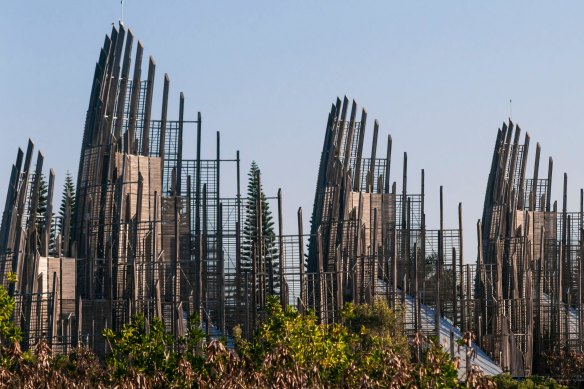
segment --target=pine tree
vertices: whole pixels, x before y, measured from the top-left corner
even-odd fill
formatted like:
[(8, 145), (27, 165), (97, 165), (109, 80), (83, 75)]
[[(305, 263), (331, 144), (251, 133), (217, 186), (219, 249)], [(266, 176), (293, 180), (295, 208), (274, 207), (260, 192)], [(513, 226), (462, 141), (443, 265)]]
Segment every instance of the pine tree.
[[(280, 286), (279, 283), (279, 257), (273, 218), (265, 194), (259, 184), (258, 177), (260, 170), (257, 164), (253, 160), (248, 176), (249, 178), (247, 192), (247, 198), (245, 206), (245, 220), (242, 233), (243, 233), (241, 260), (241, 270), (251, 276), (254, 254), (254, 247), (257, 247), (258, 237), (258, 232), (257, 223), (258, 219), (257, 198), (260, 193), (262, 211), (261, 220), (262, 230), (262, 252), (261, 259), (256, 264), (256, 268), (259, 272), (260, 267), (264, 267), (266, 274), (266, 294), (278, 294)], [(273, 282), (273, 290), (271, 290), (269, 283), (271, 273)], [(261, 256), (254, 256), (257, 258)]]
[(75, 206), (75, 187), (71, 173), (67, 171), (64, 184), (61, 203), (59, 211), (58, 231), (61, 235), (62, 243), (62, 247), (64, 247), (64, 243), (65, 233), (64, 229), (65, 223), (65, 219), (67, 216), (67, 204), (69, 204), (69, 209), (70, 211), (68, 216), (69, 232), (69, 246), (72, 240), (73, 230), (73, 213)]
[(48, 188), (46, 180), (44, 174), (41, 174), (39, 182), (39, 197), (36, 212), (37, 243), (40, 249), (41, 243), (41, 236), (45, 226), (47, 216), (48, 198)]

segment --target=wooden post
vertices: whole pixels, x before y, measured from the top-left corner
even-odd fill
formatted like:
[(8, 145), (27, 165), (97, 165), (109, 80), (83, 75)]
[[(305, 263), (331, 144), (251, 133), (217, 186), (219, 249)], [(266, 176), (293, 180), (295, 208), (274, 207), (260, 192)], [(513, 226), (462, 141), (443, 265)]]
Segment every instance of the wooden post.
[(584, 257), (584, 189), (580, 189), (580, 207), (579, 220), (580, 218), (579, 242), (580, 256), (578, 264), (578, 285), (577, 298), (578, 326), (578, 349), (581, 353), (583, 349), (584, 324), (582, 300), (583, 290), (584, 285), (583, 279), (584, 271), (583, 273)]
[(79, 340), (82, 330), (83, 316), (82, 318), (83, 309), (83, 305), (82, 300), (80, 295), (78, 293), (76, 300), (76, 311), (77, 327), (75, 335), (73, 337), (73, 342), (72, 346), (75, 347), (78, 345)]
[(219, 203), (218, 211), (217, 216), (217, 243), (219, 278), (219, 324), (222, 336), (226, 334), (225, 319), (225, 285), (224, 262), (223, 235), (223, 204)]
[[(482, 230), (481, 221), (482, 220), (478, 219), (476, 227), (477, 233), (477, 271), (479, 283), (478, 288), (478, 301), (479, 313), (484, 311), (484, 317), (486, 321), (486, 303), (487, 297), (483, 278), (485, 269), (484, 266), (483, 253), (482, 234)], [(478, 322), (479, 330), (482, 323)], [(479, 345), (480, 343), (480, 337), (479, 339)]]
[(551, 210), (551, 199), (552, 179), (553, 165), (553, 161), (552, 157), (549, 157), (548, 168), (548, 184), (546, 196), (546, 212), (550, 212)]
[(257, 209), (256, 226), (257, 235), (256, 250), (257, 266), (259, 270), (259, 293), (260, 299), (259, 304), (261, 309), (263, 309), (265, 305), (266, 282), (265, 275), (265, 266), (263, 252), (263, 211), (261, 193), (261, 175), (259, 170), (256, 175), (256, 179), (258, 187), (258, 192), (256, 195), (256, 211)]
[[(470, 303), (476, 301), (473, 299), (471, 299), (472, 295), (471, 288), (471, 275), (470, 264), (465, 265), (466, 269), (466, 293), (465, 300), (463, 300), (463, 311), (465, 311), (465, 320), (463, 321), (462, 328), (463, 332), (469, 331), (469, 326), (467, 321), (471, 319), (470, 316), (470, 311), (469, 307)], [(480, 314), (480, 304), (476, 304), (475, 307), (477, 307), (475, 311), (475, 315)], [(478, 269), (478, 265), (476, 268)]]
[[(406, 216), (405, 218), (406, 222), (401, 231), (404, 238), (403, 240), (404, 244), (402, 252), (403, 258), (405, 261), (403, 265), (402, 272), (403, 274), (407, 274), (410, 281), (411, 282), (413, 268), (412, 270), (410, 265), (411, 257), (410, 247), (411, 225), (411, 220), (412, 216), (411, 205), (411, 199), (412, 198), (408, 197), (403, 199), (406, 203)], [(408, 287), (407, 285), (403, 284), (404, 289)]]
[(352, 105), (350, 116), (349, 126), (345, 144), (344, 157), (343, 165), (344, 167), (344, 172), (347, 172), (349, 170), (353, 139), (354, 132), (355, 126), (355, 120), (357, 108), (357, 104), (355, 100), (353, 100)]
[(364, 140), (366, 126), (367, 114), (366, 110), (362, 109), (361, 119), (359, 129), (359, 133), (357, 155), (355, 169), (354, 174), (353, 191), (356, 192), (360, 191), (360, 180), (362, 157), (363, 144)]
[[(159, 156), (162, 160), (163, 165), (164, 167), (164, 161), (166, 156), (165, 152), (166, 142), (167, 118), (168, 105), (169, 85), (170, 80), (168, 74), (164, 73), (164, 81), (162, 103), (161, 122), (160, 126), (159, 149)], [(164, 169), (161, 169), (161, 182), (164, 182)]]
[(335, 314), (335, 318), (337, 322), (340, 322), (342, 318), (341, 314), (343, 309), (343, 293), (342, 270), (342, 265), (341, 246), (339, 245), (336, 249), (335, 274), (336, 272), (336, 297), (335, 295), (336, 302), (335, 309), (336, 307)]
[(128, 81), (130, 69), (131, 57), (131, 52), (133, 44), (133, 33), (128, 29), (125, 46), (120, 80), (116, 111), (115, 133), (115, 141), (117, 145), (116, 149), (119, 150), (119, 146), (121, 146), (122, 130), (124, 119), (127, 91)]
[(306, 304), (304, 293), (304, 250), (303, 231), (302, 208), (300, 207), (297, 212), (298, 232), (299, 257), (299, 263), (300, 285), (300, 289), (299, 293), (300, 299), (306, 306)]
[(525, 191), (524, 185), (525, 175), (527, 163), (530, 140), (529, 133), (526, 132), (525, 137), (522, 157), (521, 161), (520, 174), (518, 186), (519, 186), (519, 190), (518, 209), (521, 210), (525, 209), (525, 196), (524, 189)]
[[(197, 128), (196, 163), (195, 194), (195, 271), (196, 283), (194, 300), (195, 298), (195, 309), (200, 319), (201, 325), (203, 320), (202, 310), (204, 294), (203, 293), (203, 279), (202, 275), (203, 271), (203, 238), (201, 230), (201, 145), (201, 113), (198, 112)], [(238, 181), (239, 179), (239, 153), (238, 155), (237, 163), (238, 171)], [(238, 258), (239, 258), (240, 246), (236, 246)], [(238, 204), (239, 202), (239, 187), (238, 185)], [(239, 219), (239, 211), (238, 213), (238, 221)], [(237, 236), (239, 240), (239, 232)]]
[[(421, 277), (424, 289), (423, 298), (426, 298), (425, 288), (426, 280), (425, 282), (426, 268), (425, 264), (426, 258), (426, 225), (425, 202), (425, 170), (421, 168), (421, 194), (420, 211), (421, 215), (420, 232), (420, 241), (421, 245), (419, 246), (420, 254), (422, 261), (423, 266), (422, 271)], [(422, 307), (418, 306), (418, 311), (420, 311)], [(420, 278), (420, 275), (416, 275), (416, 277)], [(422, 303), (422, 301), (419, 302)]]
[[(257, 234), (254, 241), (252, 241), (252, 260), (251, 277), (252, 281), (251, 294), (251, 302), (252, 318), (251, 322), (252, 324), (252, 328), (255, 329), (257, 323), (256, 319), (257, 311), (257, 301), (258, 277), (257, 279), (258, 271), (258, 257), (257, 253), (258, 249)], [(257, 230), (257, 220), (256, 222), (256, 232)], [(257, 198), (253, 200), (255, 200), (257, 205)]]
[(136, 204), (134, 231), (133, 246), (131, 262), (132, 266), (132, 280), (131, 284), (132, 288), (130, 292), (132, 297), (133, 312), (137, 312), (135, 306), (138, 296), (138, 284), (136, 275), (137, 271), (137, 264), (136, 266), (138, 251), (139, 243), (138, 230), (142, 221), (141, 214), (142, 216), (144, 184), (144, 180), (142, 174), (138, 171), (137, 199)]
[(179, 119), (178, 138), (177, 153), (176, 176), (176, 183), (175, 196), (180, 196), (182, 192), (182, 177), (183, 145), (183, 139), (184, 117), (184, 95), (181, 91), (180, 95), (179, 106)]
[[(373, 236), (371, 240), (371, 251), (370, 255), (371, 261), (370, 286), (370, 296), (369, 303), (372, 303), (375, 297), (376, 291), (376, 284), (378, 269), (377, 260), (377, 251), (376, 253), (378, 243), (377, 239), (378, 227), (378, 215), (377, 208), (373, 208), (373, 226), (372, 230), (373, 232)], [(372, 199), (370, 199), (370, 207), (372, 207)]]
[(150, 267), (150, 271), (149, 280), (147, 280), (147, 284), (150, 289), (150, 298), (153, 298), (155, 294), (155, 274), (157, 266), (158, 258), (158, 222), (159, 224), (158, 215), (158, 192), (154, 190), (153, 206), (153, 210), (152, 231), (153, 235), (152, 244), (152, 254), (150, 258), (150, 263), (147, 265)]
[(51, 303), (48, 308), (49, 308), (48, 317), (49, 321), (47, 338), (49, 345), (53, 345), (54, 338), (57, 333), (57, 317), (56, 319), (57, 313), (57, 283), (60, 281), (57, 276), (57, 272), (53, 272), (52, 289), (52, 296)]
[(443, 186), (440, 186), (440, 228), (438, 238), (438, 258), (436, 266), (437, 281), (436, 286), (436, 297), (435, 320), (435, 335), (438, 339), (439, 344), (440, 342), (440, 332), (441, 306), (440, 289), (442, 264), (444, 259), (443, 236)]
[[(207, 300), (207, 285), (208, 277), (207, 273), (208, 261), (207, 255), (208, 219), (207, 194), (207, 184), (205, 183), (202, 190), (202, 223), (201, 246), (200, 250), (201, 254), (201, 259), (200, 263), (201, 269), (201, 299), (202, 311), (205, 315), (208, 307)], [(200, 318), (203, 320), (203, 317)]]
[(323, 266), (322, 245), (321, 232), (320, 227), (317, 231), (317, 238), (316, 236), (317, 242), (318, 253), (317, 282), (317, 305), (316, 309), (317, 315), (322, 322), (323, 320), (323, 310), (322, 281)]
[(453, 325), (460, 327), (460, 323), (458, 318), (459, 308), (458, 304), (457, 281), (457, 270), (456, 272), (457, 265), (457, 257), (456, 248), (452, 246), (452, 283), (451, 287), (453, 288), (452, 291), (453, 301), (452, 299), (453, 309)]
[(41, 251), (45, 257), (48, 257), (50, 252), (51, 230), (52, 225), (53, 205), (53, 196), (55, 176), (54, 170), (50, 168), (49, 181), (47, 195), (47, 206), (45, 214), (44, 226), (41, 237), (42, 237), (41, 244)]
[(178, 319), (176, 315), (177, 283), (178, 265), (180, 258), (180, 207), (181, 209), (180, 198), (177, 194), (179, 185), (177, 184), (175, 189), (174, 204), (174, 252), (172, 258), (171, 268), (172, 280), (172, 296), (171, 321), (173, 324), (173, 334), (176, 338), (175, 324)]
[(138, 150), (134, 150), (134, 142), (136, 138), (136, 128), (139, 94), (140, 91), (141, 67), (143, 52), (143, 44), (138, 40), (132, 85), (132, 92), (130, 102), (130, 106), (126, 147), (123, 149), (129, 154), (133, 154)]
[[(460, 280), (460, 284), (461, 318), (461, 329), (465, 330), (466, 317), (465, 316), (466, 314), (464, 304), (465, 298), (469, 297), (465, 297), (464, 278), (464, 268), (463, 270), (464, 262), (463, 228), (462, 217), (462, 203), (459, 203), (458, 210), (458, 219), (459, 227), (458, 225), (459, 239), (459, 258)], [(453, 272), (456, 274), (456, 271)]]
[(397, 246), (397, 226), (394, 226), (392, 233), (393, 233), (393, 244), (392, 267), (392, 283), (391, 281), (392, 287), (392, 309), (396, 310), (397, 306), (397, 260), (398, 262), (397, 253), (398, 255)]
[(418, 315), (419, 300), (418, 283), (418, 250), (417, 241), (414, 244), (414, 281), (413, 296), (414, 302), (413, 306), (414, 314), (414, 330), (416, 333), (420, 331), (420, 325)]
[(155, 282), (155, 290), (154, 288), (155, 294), (154, 292), (155, 298), (155, 316), (162, 320), (163, 318), (162, 308), (161, 299), (160, 280), (158, 278)]
[(353, 223), (354, 239), (354, 257), (351, 259), (352, 263), (348, 266), (354, 269), (353, 277), (355, 286), (354, 291), (354, 302), (359, 304), (364, 302), (365, 274), (365, 258), (368, 254), (367, 249), (367, 237), (364, 220), (367, 219), (370, 225), (371, 213), (366, 217), (364, 194), (359, 191), (358, 202), (356, 212), (356, 219)]
[(505, 132), (506, 136), (505, 143), (503, 143), (503, 150), (499, 164), (499, 173), (498, 178), (499, 182), (496, 188), (495, 194), (499, 197), (494, 199), (500, 203), (505, 203), (505, 197), (507, 193), (504, 186), (506, 176), (507, 172), (505, 169), (510, 168), (514, 168), (512, 164), (508, 163), (509, 159), (509, 154), (511, 147), (511, 139), (513, 132), (513, 123), (509, 120), (509, 129)]
[(246, 339), (250, 339), (251, 330), (250, 325), (251, 327), (250, 318), (250, 306), (254, 306), (250, 300), (249, 283), (250, 285), (249, 274), (247, 271), (244, 274), (245, 279), (244, 286), (243, 291), (244, 289), (245, 309), (245, 333)]
[(390, 171), (391, 163), (392, 143), (392, 139), (391, 135), (388, 135), (387, 145), (386, 158), (386, 165), (385, 178), (384, 193), (389, 193), (390, 191)]
[(565, 306), (566, 322), (566, 347), (569, 347), (570, 341), (570, 317), (571, 301), (572, 281), (573, 277), (572, 272), (571, 258), (572, 246), (571, 236), (572, 226), (572, 220), (570, 214), (567, 218), (567, 236), (566, 253), (565, 255), (566, 259), (565, 264), (566, 268), (565, 270), (567, 277), (565, 288), (566, 298)]
[(144, 118), (143, 125), (141, 154), (148, 157), (150, 154), (150, 124), (152, 103), (155, 72), (155, 68), (156, 66), (153, 57), (149, 57), (149, 65), (147, 77), (147, 85), (146, 98), (144, 110)]
[[(57, 235), (56, 244), (56, 252), (58, 256), (59, 260), (59, 315), (56, 322), (61, 322), (63, 315), (63, 300), (62, 302), (63, 296), (63, 258), (61, 253), (60, 236), (61, 235)], [(61, 331), (61, 337), (63, 334)]]
[(374, 184), (375, 166), (377, 143), (379, 127), (379, 123), (376, 119), (374, 122), (374, 130), (372, 144), (371, 158), (369, 174), (368, 175), (369, 181), (367, 184), (367, 193), (374, 191), (372, 189)]
[(565, 317), (565, 344), (563, 345), (566, 349), (569, 348), (570, 340), (570, 305), (571, 301), (570, 297), (570, 288), (566, 288), (566, 303), (563, 305)]
[[(242, 281), (241, 277), (242, 273), (241, 266), (241, 251), (242, 211), (241, 189), (240, 170), (240, 153), (238, 149), (236, 152), (236, 181), (237, 185), (236, 200), (236, 213), (237, 211), (236, 220), (236, 272), (237, 270), (236, 279), (236, 290), (237, 296), (242, 296)], [(241, 309), (241, 304), (238, 303), (238, 315), (242, 315)], [(247, 303), (247, 293), (246, 296), (245, 294)]]
[(407, 286), (407, 273), (404, 272), (403, 277), (403, 282), (402, 280), (404, 286), (401, 291), (401, 303), (405, 308), (405, 304), (407, 291), (406, 284)]
[[(544, 286), (544, 280), (545, 270), (544, 266), (545, 246), (545, 227), (543, 224), (540, 229), (540, 243), (538, 263), (537, 286), (536, 290), (537, 308), (536, 312), (535, 335), (536, 340), (535, 345), (534, 355), (539, 355), (542, 351), (542, 336), (543, 338), (542, 329), (543, 329), (542, 322), (542, 294)], [(540, 371), (542, 364), (538, 357), (537, 362), (537, 371)]]
[(562, 235), (563, 257), (560, 258), (562, 277), (560, 284), (560, 295), (564, 295), (571, 284), (571, 274), (569, 261), (570, 255), (570, 248), (568, 244), (568, 237), (570, 233), (570, 228), (567, 212), (567, 186), (568, 178), (567, 173), (564, 173), (563, 188), (562, 215)]
[[(541, 148), (539, 142), (536, 145), (536, 152), (535, 157), (534, 170), (530, 198), (530, 202), (529, 209), (532, 211), (537, 211), (537, 202), (539, 199), (537, 195), (538, 181), (540, 158)], [(544, 211), (544, 204), (541, 204), (540, 210)]]
[(556, 347), (560, 349), (563, 342), (562, 325), (562, 313), (563, 287), (563, 274), (562, 263), (564, 247), (560, 244), (558, 257), (556, 259), (556, 267), (558, 274), (556, 286), (556, 297), (555, 295), (556, 303), (556, 321), (557, 325), (556, 329), (558, 336), (558, 343)]
[[(4, 211), (2, 217), (2, 223), (0, 229), (0, 252), (6, 252), (9, 238), (13, 233), (12, 223), (15, 217), (13, 210), (15, 209), (18, 192), (18, 185), (20, 177), (20, 166), (22, 162), (23, 154), (22, 149), (18, 149), (16, 164), (12, 166), (10, 179), (7, 191)], [(5, 268), (6, 262), (0, 263), (0, 280), (5, 276)]]
[(364, 243), (361, 241), (365, 238), (361, 234), (361, 226), (363, 215), (363, 193), (359, 191), (356, 219), (354, 225), (354, 240), (353, 258), (350, 259), (354, 262), (349, 266), (356, 270), (353, 275), (353, 303), (358, 304), (362, 302), (360, 300), (361, 296), (361, 289), (362, 285), (361, 280), (362, 267), (361, 260), (362, 251), (361, 247)]
[(451, 359), (454, 360), (455, 351), (454, 342), (455, 344), (454, 337), (454, 333), (451, 329), (450, 332), (449, 337), (450, 355)]
[(281, 188), (279, 188), (277, 193), (278, 209), (278, 223), (279, 257), (279, 267), (280, 301), (283, 308), (288, 304), (285, 300), (285, 282), (284, 273), (285, 269), (284, 254), (283, 231), (283, 218), (282, 199), (282, 195)]
[[(407, 217), (408, 213), (407, 204), (408, 204), (407, 197), (407, 153), (404, 152), (403, 161), (402, 193), (401, 200), (402, 214), (401, 227), (402, 231), (401, 236), (401, 251), (403, 258), (402, 258), (404, 265), (401, 266), (407, 266), (408, 260), (409, 260), (407, 250), (407, 241), (408, 237), (407, 230)], [(402, 289), (406, 287), (405, 285), (402, 285)], [(402, 271), (407, 270), (402, 268)]]

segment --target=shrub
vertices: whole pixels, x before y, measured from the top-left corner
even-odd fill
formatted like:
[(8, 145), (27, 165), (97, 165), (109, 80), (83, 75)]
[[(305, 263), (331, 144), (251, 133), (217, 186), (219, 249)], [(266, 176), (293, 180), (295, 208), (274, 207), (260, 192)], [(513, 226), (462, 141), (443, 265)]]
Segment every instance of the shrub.
[(560, 384), (552, 378), (534, 376), (522, 379), (516, 379), (512, 378), (510, 374), (499, 374), (501, 375), (493, 376), (493, 380), (497, 386), (497, 388), (504, 389), (559, 389), (566, 388), (568, 387)]

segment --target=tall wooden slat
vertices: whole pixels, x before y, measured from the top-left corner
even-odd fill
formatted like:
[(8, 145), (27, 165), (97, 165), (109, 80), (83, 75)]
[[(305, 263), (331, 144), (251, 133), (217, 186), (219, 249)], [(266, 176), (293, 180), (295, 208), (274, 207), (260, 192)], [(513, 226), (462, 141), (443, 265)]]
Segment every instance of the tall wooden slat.
[(155, 72), (156, 65), (153, 57), (150, 57), (147, 78), (147, 83), (146, 98), (144, 110), (144, 120), (142, 132), (142, 141), (141, 154), (144, 156), (150, 156), (150, 127), (152, 103), (153, 95)]
[(130, 154), (136, 153), (134, 146), (137, 128), (138, 104), (140, 88), (141, 70), (143, 51), (143, 44), (138, 40), (136, 52), (136, 58), (134, 66), (132, 85), (132, 92), (130, 102), (130, 106), (127, 135), (126, 135), (124, 151)]
[(365, 136), (367, 115), (367, 111), (363, 108), (362, 111), (359, 130), (358, 147), (357, 151), (356, 164), (354, 174), (353, 191), (360, 191), (360, 178), (362, 158), (363, 145)]

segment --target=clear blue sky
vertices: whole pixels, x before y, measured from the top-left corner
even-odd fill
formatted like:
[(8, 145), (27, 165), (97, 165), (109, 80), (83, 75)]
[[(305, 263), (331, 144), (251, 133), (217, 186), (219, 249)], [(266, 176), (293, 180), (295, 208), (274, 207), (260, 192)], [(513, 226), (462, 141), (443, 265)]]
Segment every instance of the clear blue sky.
[[(569, 172), (570, 206), (578, 207), (578, 188), (584, 185), (584, 132), (584, 2), (491, 1), (487, 2), (425, 1), (396, 2), (384, 1), (162, 1), (126, 0), (124, 20), (157, 61), (156, 95), (160, 98), (162, 73), (167, 72), (171, 77), (172, 112), (177, 116), (178, 92), (185, 92), (188, 118), (194, 118), (198, 110), (203, 114), (206, 155), (214, 155), (214, 132), (221, 129), (223, 155), (229, 156), (241, 149), (244, 173), (253, 158), (261, 165), (266, 192), (275, 194), (278, 187), (283, 188), (287, 232), (292, 232), (297, 206), (304, 207), (307, 224), (312, 205), (320, 150), (328, 111), (335, 97), (346, 94), (368, 109), (371, 124), (378, 117), (383, 135), (391, 132), (394, 142), (393, 180), (400, 178), (402, 152), (408, 151), (411, 187), (418, 192), (420, 169), (426, 168), (429, 224), (436, 227), (439, 184), (445, 185), (446, 226), (455, 227), (457, 202), (463, 202), (467, 262), (475, 261), (475, 223), (480, 215), (497, 127), (510, 115), (509, 100), (513, 100), (513, 119), (542, 145), (542, 160), (552, 154), (555, 162), (554, 198), (560, 199), (561, 173)], [(0, 10), (0, 200), (3, 205), (6, 185), (17, 149), (31, 137), (46, 154), (46, 165), (56, 169), (59, 185), (67, 169), (76, 174), (82, 131), (94, 67), (103, 39), (120, 16), (120, 0), (64, 1), (31, 0), (27, 1), (3, 1)], [(186, 155), (194, 156), (193, 142), (187, 145)]]

